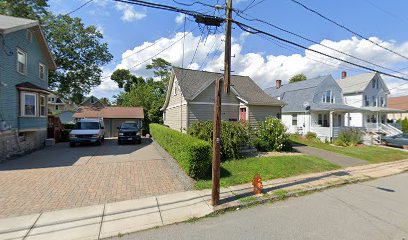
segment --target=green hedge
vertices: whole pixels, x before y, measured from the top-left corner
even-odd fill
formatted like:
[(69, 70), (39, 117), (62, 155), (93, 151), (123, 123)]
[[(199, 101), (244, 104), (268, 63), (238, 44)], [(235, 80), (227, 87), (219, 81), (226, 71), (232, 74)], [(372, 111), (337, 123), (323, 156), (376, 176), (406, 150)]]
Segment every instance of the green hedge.
[[(221, 142), (221, 159), (223, 160), (239, 158), (240, 156), (240, 151), (241, 147), (249, 142), (249, 128), (247, 124), (239, 122), (230, 122), (222, 121), (221, 128), (221, 134), (220, 138)], [(188, 134), (194, 137), (211, 143), (212, 145), (213, 139), (214, 121), (193, 121), (188, 130)]]
[(203, 178), (211, 171), (211, 156), (212, 147), (210, 143), (195, 138), (186, 134), (179, 132), (158, 124), (150, 124), (150, 132), (154, 140), (164, 148), (180, 165), (183, 169), (190, 177), (198, 179)]

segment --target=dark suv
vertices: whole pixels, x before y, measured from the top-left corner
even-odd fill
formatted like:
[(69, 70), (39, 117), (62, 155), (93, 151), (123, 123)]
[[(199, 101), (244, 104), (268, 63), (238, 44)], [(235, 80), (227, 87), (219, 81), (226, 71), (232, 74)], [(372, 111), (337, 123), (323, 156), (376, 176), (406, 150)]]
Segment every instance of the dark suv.
[(138, 122), (123, 122), (120, 127), (118, 127), (118, 145), (128, 142), (136, 143), (141, 144), (141, 133), (140, 135), (141, 128), (141, 124)]

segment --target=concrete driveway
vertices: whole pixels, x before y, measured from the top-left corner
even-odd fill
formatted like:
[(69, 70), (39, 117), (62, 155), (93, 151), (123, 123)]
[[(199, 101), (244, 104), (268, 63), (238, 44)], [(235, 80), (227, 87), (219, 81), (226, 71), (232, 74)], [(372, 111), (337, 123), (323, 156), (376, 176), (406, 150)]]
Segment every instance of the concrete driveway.
[(0, 165), (0, 217), (25, 214), (104, 203), (119, 201), (180, 191), (184, 190), (183, 184), (178, 180), (176, 173), (170, 166), (169, 162), (156, 148), (150, 139), (143, 139), (141, 145), (117, 145), (116, 140), (106, 140), (102, 146), (79, 146), (71, 149), (67, 143), (62, 143), (1, 164)]

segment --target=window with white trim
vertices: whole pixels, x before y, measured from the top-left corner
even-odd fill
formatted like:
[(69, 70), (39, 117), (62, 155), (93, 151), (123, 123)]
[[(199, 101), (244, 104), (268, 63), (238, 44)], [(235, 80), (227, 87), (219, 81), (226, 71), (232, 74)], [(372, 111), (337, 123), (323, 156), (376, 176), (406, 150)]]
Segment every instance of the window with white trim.
[(376, 107), (377, 107), (377, 97), (376, 96), (372, 96), (373, 106)]
[(331, 90), (326, 91), (323, 95), (322, 102), (325, 103), (334, 103), (334, 96)]
[(297, 126), (298, 122), (297, 117), (299, 116), (296, 114), (292, 114), (292, 126)]
[(46, 97), (42, 95), (40, 97), (39, 108), (40, 112), (40, 116), (46, 116)]
[(36, 116), (37, 110), (37, 95), (34, 93), (22, 93), (21, 98), (21, 110), (22, 116)]
[(45, 80), (46, 78), (46, 69), (44, 64), (40, 63), (39, 64), (39, 77), (41, 80)]
[(17, 72), (18, 72), (25, 75), (27, 72), (27, 55), (23, 50), (19, 49), (17, 49)]
[(380, 97), (380, 107), (385, 107), (385, 101), (384, 97)]
[(370, 102), (369, 104), (369, 99), (367, 95), (364, 95), (364, 106), (369, 106)]

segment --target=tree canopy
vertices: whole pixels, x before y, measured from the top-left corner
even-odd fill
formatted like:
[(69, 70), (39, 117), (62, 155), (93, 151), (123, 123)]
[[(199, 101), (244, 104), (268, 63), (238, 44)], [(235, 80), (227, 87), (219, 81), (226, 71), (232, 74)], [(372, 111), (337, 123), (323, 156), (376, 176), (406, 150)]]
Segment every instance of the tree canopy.
[(307, 79), (306, 75), (302, 74), (297, 74), (293, 76), (289, 79), (289, 83), (299, 82), (302, 81), (307, 80)]
[(48, 10), (48, 5), (47, 0), (0, 0), (0, 14), (39, 20), (57, 65), (57, 70), (49, 72), (49, 78), (50, 88), (57, 91), (61, 95), (71, 98), (73, 95), (86, 94), (94, 87), (100, 85), (101, 81), (102, 66), (108, 63), (113, 58), (108, 49), (107, 43), (102, 42), (104, 36), (93, 25), (85, 26), (81, 19), (59, 14), (55, 15)]
[(111, 79), (117, 83), (119, 87), (124, 89), (125, 91), (116, 96), (116, 104), (120, 106), (127, 106), (129, 107), (142, 106), (145, 111), (147, 123), (162, 123), (163, 121), (160, 109), (163, 106), (168, 83), (170, 78), (171, 70), (171, 64), (162, 58), (152, 59), (152, 63), (146, 66), (146, 69), (153, 70), (153, 76), (149, 78), (137, 77), (132, 74), (129, 70), (123, 69), (118, 69), (112, 74)]

